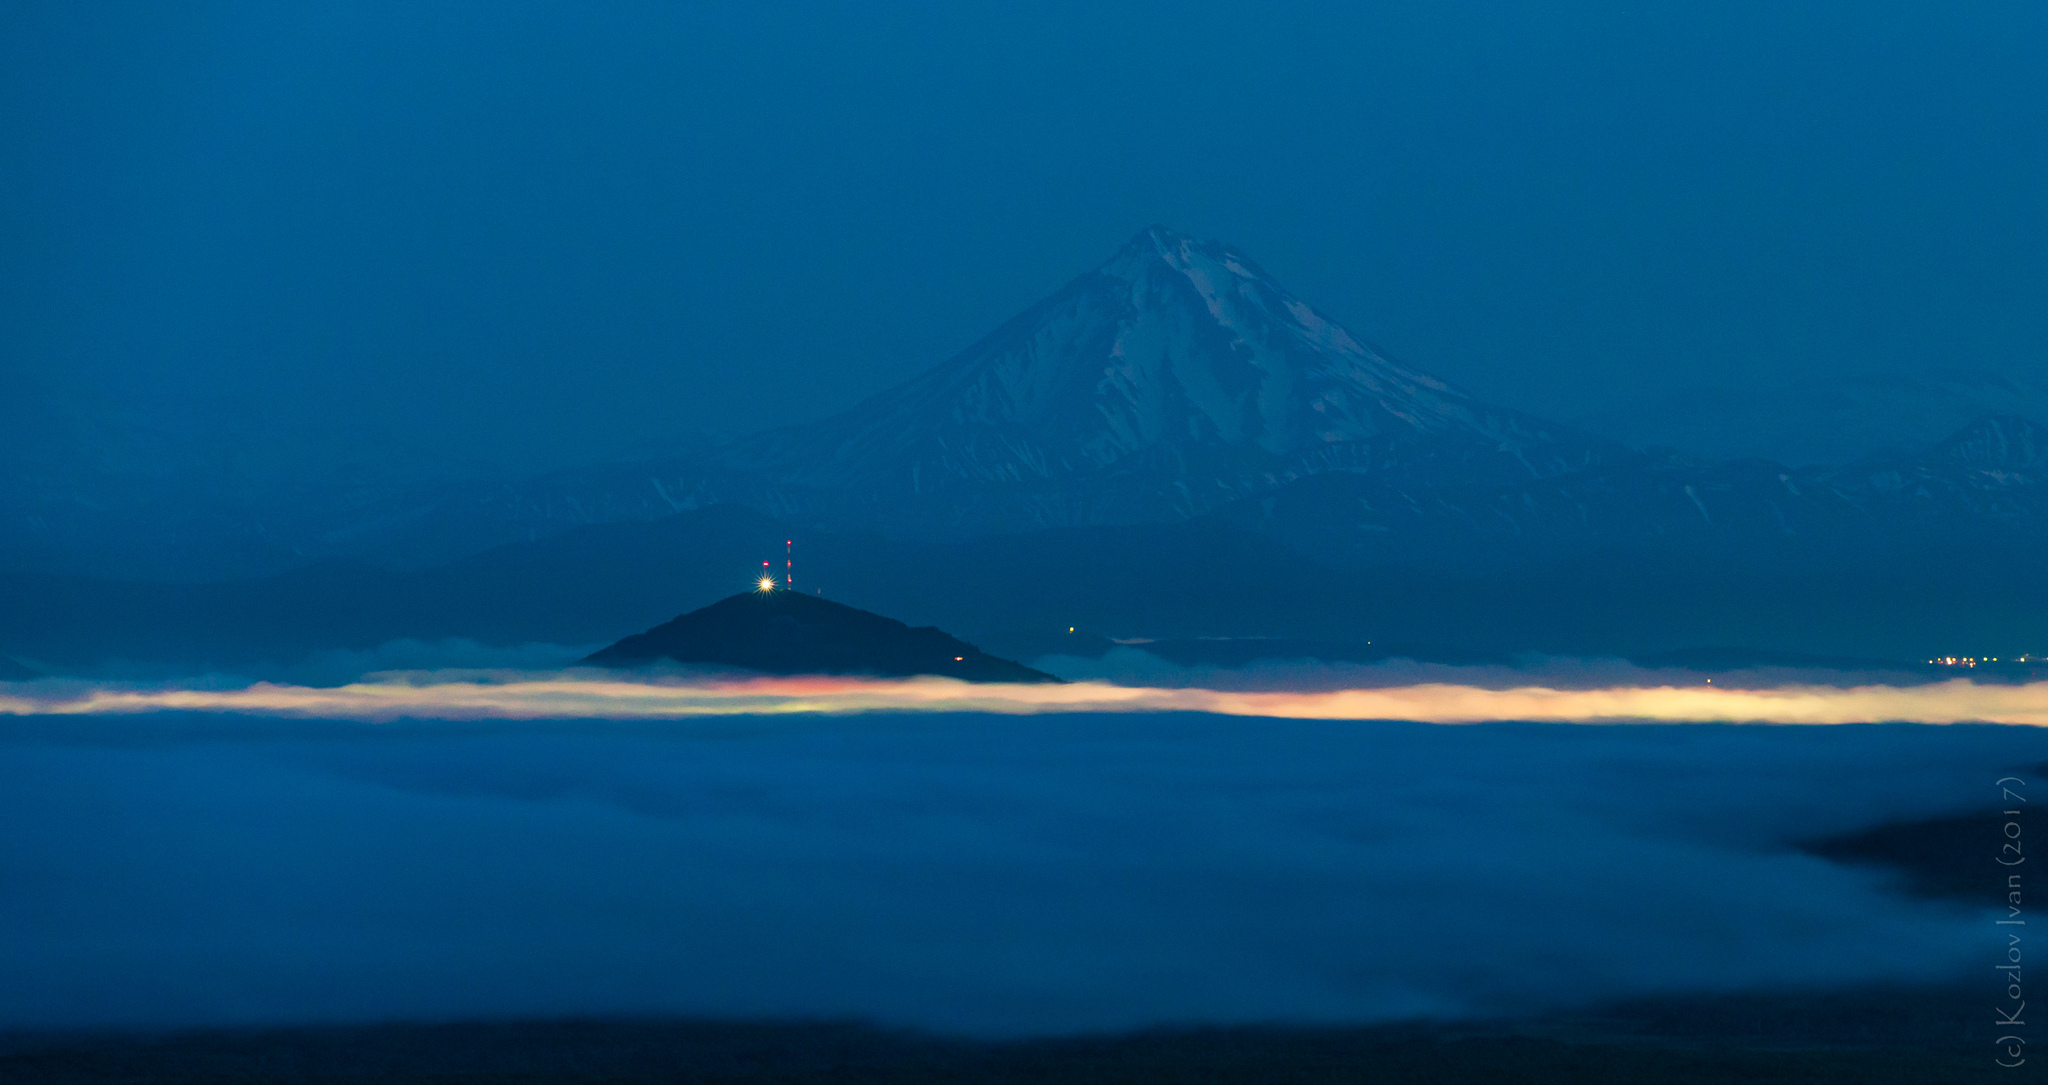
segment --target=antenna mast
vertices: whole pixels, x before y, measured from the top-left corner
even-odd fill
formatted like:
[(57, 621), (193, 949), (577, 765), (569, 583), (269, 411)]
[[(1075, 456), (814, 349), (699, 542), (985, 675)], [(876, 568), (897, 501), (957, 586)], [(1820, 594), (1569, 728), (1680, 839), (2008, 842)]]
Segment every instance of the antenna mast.
[(787, 540), (786, 545), (786, 575), (785, 584), (787, 588), (793, 589), (793, 540)]

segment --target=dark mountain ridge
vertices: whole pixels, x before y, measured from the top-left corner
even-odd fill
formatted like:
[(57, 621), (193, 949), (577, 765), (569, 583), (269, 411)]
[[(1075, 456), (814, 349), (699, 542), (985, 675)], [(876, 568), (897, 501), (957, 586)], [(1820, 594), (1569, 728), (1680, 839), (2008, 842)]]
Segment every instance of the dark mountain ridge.
[(2048, 374), (1941, 366), (1915, 372), (1811, 378), (1780, 388), (1700, 387), (1572, 419), (1578, 427), (1633, 447), (1671, 447), (1702, 461), (1763, 459), (1795, 467), (1836, 467), (1877, 457), (1909, 455), (1926, 449), (1981, 418), (1994, 415), (2013, 415), (2048, 420)]

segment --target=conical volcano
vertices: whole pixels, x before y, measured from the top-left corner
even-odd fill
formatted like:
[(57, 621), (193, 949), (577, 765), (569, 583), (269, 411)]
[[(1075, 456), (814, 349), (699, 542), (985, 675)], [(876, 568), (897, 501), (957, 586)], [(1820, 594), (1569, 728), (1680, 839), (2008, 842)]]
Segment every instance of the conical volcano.
[(935, 675), (977, 682), (1043, 683), (1061, 681), (1055, 677), (986, 653), (933, 627), (915, 627), (860, 609), (791, 591), (756, 591), (733, 596), (616, 643), (588, 657), (583, 663), (611, 667), (630, 667), (662, 662), (734, 667), (774, 674), (857, 674), (884, 677)]
[(722, 460), (735, 479), (761, 480), (720, 496), (817, 523), (871, 527), (893, 535), (964, 535), (1055, 526), (1179, 520), (1327, 469), (1371, 469), (1413, 447), (1502, 459), (1525, 477), (1544, 474), (1574, 455), (1546, 423), (1478, 401), (1437, 379), (1396, 364), (1282, 288), (1236, 249), (1155, 227), (1142, 232), (1108, 261), (927, 373), (821, 422), (762, 434), (731, 448)]

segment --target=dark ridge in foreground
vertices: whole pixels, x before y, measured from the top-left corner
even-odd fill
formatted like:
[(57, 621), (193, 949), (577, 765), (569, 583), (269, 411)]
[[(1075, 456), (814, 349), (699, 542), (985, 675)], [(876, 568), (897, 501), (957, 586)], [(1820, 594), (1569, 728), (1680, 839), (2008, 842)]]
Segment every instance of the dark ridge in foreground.
[(2013, 856), (2000, 850), (2010, 840), (2001, 832), (2008, 818), (1996, 808), (1961, 815), (1897, 822), (1799, 843), (1801, 851), (1836, 862), (1884, 868), (1894, 872), (1903, 891), (1922, 898), (1952, 900), (1985, 909), (2005, 903), (2008, 876), (2020, 868), (1999, 866), (1998, 859)]
[(180, 1085), (230, 1081), (502, 1084), (560, 1082), (834, 1085), (838, 1083), (1167, 1083), (1290, 1085), (1367, 1082), (1496, 1083), (1657, 1082), (1672, 1085), (1747, 1082), (1938, 1085), (1988, 1079), (1993, 1037), (1979, 989), (1925, 989), (1659, 999), (1584, 1014), (1521, 1022), (1347, 1027), (1261, 1026), (1161, 1029), (1121, 1034), (987, 1042), (840, 1023), (597, 1020), (205, 1030), (153, 1035), (88, 1033), (0, 1036), (0, 1081), (101, 1085), (144, 1081)]
[[(2025, 867), (2002, 863), (2024, 855), (2004, 830), (2010, 818), (1996, 806), (1955, 815), (1889, 822), (1819, 838), (1792, 842), (1800, 851), (1835, 862), (1887, 869), (1896, 877), (1898, 890), (1923, 899), (1952, 901), (1980, 908), (1996, 908), (2008, 905), (2009, 878)], [(2002, 770), (2048, 780), (2048, 762)]]
[(933, 627), (914, 627), (870, 612), (790, 590), (748, 592), (730, 597), (613, 644), (583, 660), (588, 664), (610, 667), (633, 667), (666, 661), (735, 667), (774, 674), (856, 674), (890, 677), (936, 675), (976, 682), (1040, 683), (1061, 681), (1056, 677), (986, 653)]

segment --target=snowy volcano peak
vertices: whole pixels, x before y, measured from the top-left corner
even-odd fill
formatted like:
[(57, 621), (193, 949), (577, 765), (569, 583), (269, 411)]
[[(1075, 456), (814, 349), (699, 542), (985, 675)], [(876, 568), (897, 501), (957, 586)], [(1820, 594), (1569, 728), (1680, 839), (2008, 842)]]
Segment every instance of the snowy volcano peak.
[(1171, 272), (1183, 275), (1212, 274), (1219, 268), (1230, 274), (1261, 281), (1270, 281), (1242, 255), (1219, 242), (1204, 242), (1156, 223), (1135, 235), (1107, 262), (1095, 270), (1097, 274), (1134, 282), (1162, 265)]
[(1249, 285), (1255, 285), (1261, 295), (1286, 298), (1288, 304), (1300, 305), (1242, 253), (1220, 241), (1203, 241), (1156, 224), (1134, 236), (1117, 254), (1096, 270), (1096, 274), (1137, 285), (1160, 273), (1183, 278), (1211, 307), (1211, 314), (1221, 321), (1228, 321), (1227, 297)]
[(1217, 241), (1203, 242), (1156, 225), (1140, 233), (1095, 274), (1119, 287), (1123, 311), (1111, 352), (1110, 378), (1144, 376), (1157, 391), (1178, 390), (1225, 443), (1249, 443), (1271, 454), (1298, 452), (1321, 445), (1474, 426), (1491, 428), (1479, 417), (1485, 410), (1442, 381), (1395, 364), (1277, 284), (1243, 254)]
[(1133, 282), (1159, 264), (1194, 281), (1203, 278), (1213, 281), (1223, 275), (1259, 282), (1277, 290), (1271, 279), (1240, 252), (1218, 241), (1203, 241), (1165, 226), (1155, 224), (1138, 233), (1107, 262), (1097, 269), (1096, 273)]

